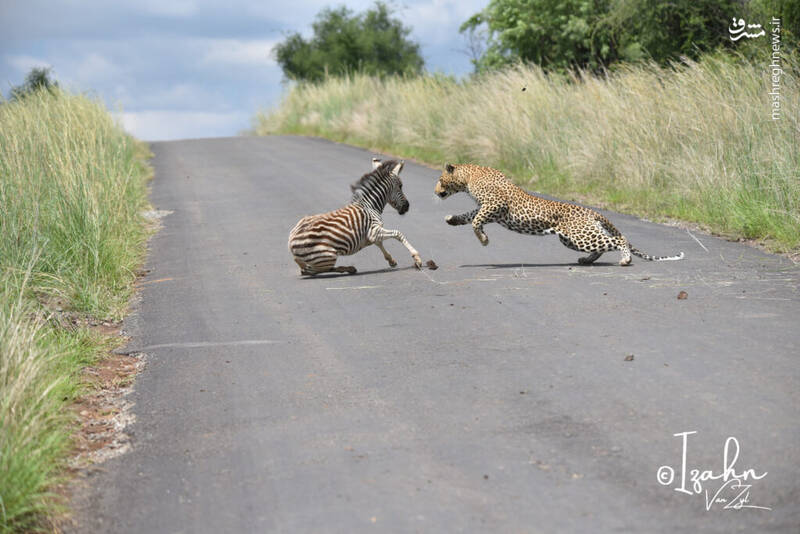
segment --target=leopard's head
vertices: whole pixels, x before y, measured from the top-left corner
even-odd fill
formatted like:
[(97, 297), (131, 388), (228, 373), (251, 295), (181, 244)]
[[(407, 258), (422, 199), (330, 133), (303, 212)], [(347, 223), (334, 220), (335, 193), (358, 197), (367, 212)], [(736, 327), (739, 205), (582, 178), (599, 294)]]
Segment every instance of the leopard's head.
[(444, 199), (455, 193), (461, 192), (466, 190), (467, 184), (466, 178), (459, 170), (459, 166), (455, 166), (451, 164), (446, 164), (445, 169), (436, 184), (434, 192), (438, 196)]

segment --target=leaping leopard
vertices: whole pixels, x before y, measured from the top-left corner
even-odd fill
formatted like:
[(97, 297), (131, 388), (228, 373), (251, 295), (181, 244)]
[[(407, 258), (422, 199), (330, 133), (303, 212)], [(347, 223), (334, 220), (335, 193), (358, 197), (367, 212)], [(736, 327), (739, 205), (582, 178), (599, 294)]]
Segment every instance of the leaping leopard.
[(475, 233), (482, 245), (487, 246), (489, 241), (483, 230), (485, 224), (495, 222), (515, 232), (533, 235), (556, 234), (564, 245), (576, 251), (589, 252), (588, 256), (579, 258), (578, 263), (586, 265), (596, 261), (603, 253), (613, 250), (620, 250), (622, 255), (619, 265), (626, 266), (631, 264), (631, 253), (648, 261), (681, 260), (684, 256), (683, 251), (674, 256), (651, 256), (634, 248), (607, 218), (592, 209), (564, 202), (545, 199), (528, 193), (513, 183), (501, 172), (496, 169), (469, 164), (447, 164), (435, 187), (435, 193), (443, 199), (457, 192), (467, 192), (479, 205), (478, 209), (459, 215), (448, 215), (445, 220), (449, 225), (463, 225), (471, 223)]

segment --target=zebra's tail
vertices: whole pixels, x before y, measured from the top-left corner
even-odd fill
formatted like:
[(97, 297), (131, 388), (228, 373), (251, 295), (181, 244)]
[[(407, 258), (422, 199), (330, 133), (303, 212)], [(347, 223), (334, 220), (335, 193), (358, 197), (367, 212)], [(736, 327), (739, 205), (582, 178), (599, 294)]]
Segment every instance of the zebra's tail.
[(652, 256), (645, 253), (631, 246), (631, 253), (647, 261), (675, 261), (680, 260), (684, 258), (684, 253), (681, 251), (679, 254), (671, 256)]

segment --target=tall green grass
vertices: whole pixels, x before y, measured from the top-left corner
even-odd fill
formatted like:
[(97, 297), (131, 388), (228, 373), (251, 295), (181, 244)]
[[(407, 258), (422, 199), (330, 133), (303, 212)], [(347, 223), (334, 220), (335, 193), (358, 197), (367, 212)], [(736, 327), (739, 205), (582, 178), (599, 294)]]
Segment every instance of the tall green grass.
[(146, 228), (139, 212), (147, 206), (146, 183), (150, 173), (145, 161), (147, 150), (124, 132), (99, 102), (59, 91), (54, 94), (43, 91), (0, 105), (0, 533), (45, 529), (47, 520), (62, 504), (51, 490), (61, 478), (64, 459), (69, 450), (70, 416), (65, 407), (80, 391), (79, 372), (82, 367), (96, 360), (110, 342), (84, 327), (61, 328), (52, 317), (67, 312), (72, 318), (89, 315), (101, 318), (119, 318), (123, 313), (135, 279), (134, 270), (143, 258)]
[(647, 64), (627, 65), (602, 78), (579, 72), (568, 76), (548, 75), (535, 66), (520, 66), (462, 81), (442, 76), (379, 79), (358, 75), (291, 87), (277, 108), (259, 113), (253, 122), (256, 134), (288, 133), (317, 135), (388, 151), (440, 165), (446, 162), (471, 162), (500, 168), (528, 187), (562, 196), (573, 195), (648, 217), (668, 217), (701, 223), (723, 234), (767, 240), (775, 250), (796, 250), (800, 245), (800, 92), (797, 62), (788, 58), (781, 84), (781, 120), (772, 120), (767, 64), (711, 55), (700, 60), (666, 68)]

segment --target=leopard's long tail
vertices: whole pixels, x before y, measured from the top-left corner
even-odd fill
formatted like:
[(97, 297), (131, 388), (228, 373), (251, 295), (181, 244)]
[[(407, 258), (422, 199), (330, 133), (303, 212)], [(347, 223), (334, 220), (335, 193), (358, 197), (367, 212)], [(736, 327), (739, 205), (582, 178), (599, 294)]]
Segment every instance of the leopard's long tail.
[(631, 246), (630, 249), (631, 253), (645, 260), (650, 261), (675, 261), (680, 260), (684, 258), (684, 253), (681, 251), (678, 255), (670, 256), (651, 256)]

